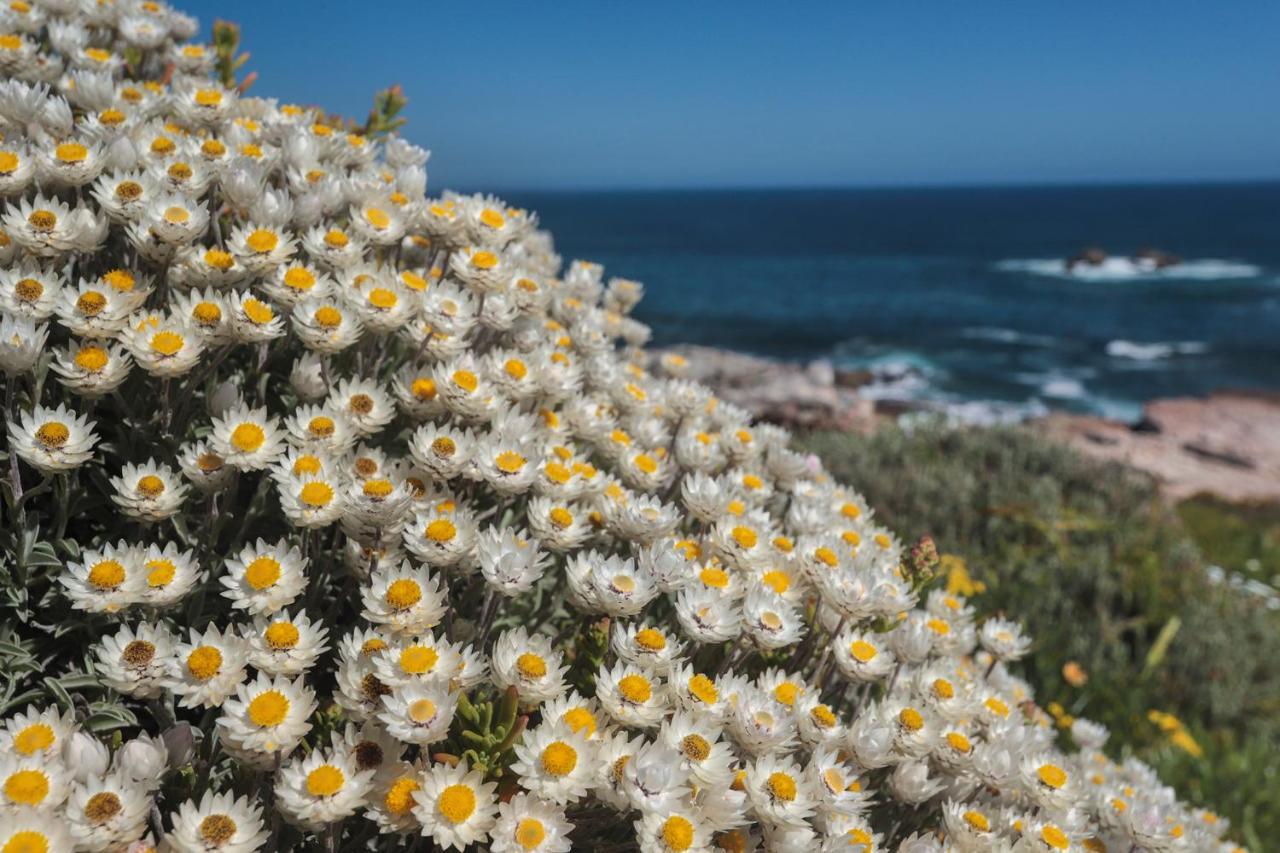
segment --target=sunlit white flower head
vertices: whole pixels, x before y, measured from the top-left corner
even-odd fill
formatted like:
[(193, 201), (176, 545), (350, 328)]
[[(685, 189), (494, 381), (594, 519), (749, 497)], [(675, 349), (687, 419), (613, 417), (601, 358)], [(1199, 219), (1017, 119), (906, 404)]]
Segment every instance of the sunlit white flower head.
[(606, 713), (621, 725), (643, 729), (655, 727), (665, 714), (668, 704), (668, 692), (666, 684), (655, 677), (652, 672), (619, 662), (611, 668), (602, 667), (596, 677), (597, 697)]
[(285, 818), (296, 825), (312, 831), (319, 831), (329, 824), (350, 816), (360, 807), (373, 782), (374, 770), (358, 770), (352, 756), (344, 752), (317, 749), (304, 757), (298, 756), (282, 766), (275, 787), (278, 805)]
[(421, 781), (421, 788), (414, 792), (415, 805), (413, 812), (420, 822), (424, 833), (444, 849), (462, 849), (471, 844), (485, 841), (496, 822), (497, 806), (494, 782), (484, 782), (481, 770), (472, 770), (465, 760), (455, 767), (437, 764), (425, 771)]
[(270, 836), (262, 819), (261, 807), (246, 797), (237, 798), (230, 792), (217, 793), (207, 790), (198, 803), (188, 800), (182, 803), (175, 814), (171, 815), (172, 829), (165, 837), (165, 842), (178, 853), (206, 853), (212, 849), (229, 853), (250, 853), (261, 848)]
[(309, 669), (327, 648), (328, 629), (314, 622), (301, 610), (294, 616), (286, 611), (258, 617), (245, 631), (250, 664), (260, 671), (272, 675), (295, 676)]
[(8, 430), (12, 448), (22, 459), (45, 474), (51, 474), (76, 468), (92, 458), (94, 446), (98, 439), (93, 424), (86, 416), (77, 414), (60, 404), (56, 409), (37, 407), (30, 413), (21, 412), (17, 421), (9, 421)]
[(595, 750), (583, 732), (558, 721), (545, 723), (525, 733), (515, 748), (515, 761), (511, 767), (519, 776), (522, 786), (531, 793), (544, 799), (560, 804), (575, 802), (584, 797), (593, 782), (595, 774)]
[(223, 596), (231, 600), (233, 608), (246, 610), (250, 615), (274, 613), (291, 604), (306, 586), (306, 562), (298, 547), (283, 539), (272, 545), (260, 539), (255, 543), (244, 547), (238, 555), (226, 560), (226, 574), (219, 579), (224, 587)]
[(211, 625), (202, 633), (189, 629), (189, 641), (175, 643), (166, 686), (180, 697), (179, 704), (183, 707), (216, 707), (235, 692), (243, 678), (247, 661), (247, 647), (242, 639), (230, 632), (224, 634), (216, 625)]
[(564, 674), (568, 669), (561, 664), (561, 654), (552, 651), (550, 639), (539, 634), (529, 635), (523, 627), (517, 627), (499, 635), (494, 645), (492, 661), (494, 683), (502, 689), (515, 685), (523, 702), (540, 703), (561, 695), (565, 691)]

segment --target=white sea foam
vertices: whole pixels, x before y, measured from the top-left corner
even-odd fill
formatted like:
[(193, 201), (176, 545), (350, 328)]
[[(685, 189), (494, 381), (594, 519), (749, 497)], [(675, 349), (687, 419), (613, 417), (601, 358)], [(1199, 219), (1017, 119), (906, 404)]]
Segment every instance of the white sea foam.
[(1052, 336), (1021, 332), (1017, 330), (999, 327), (966, 327), (961, 332), (962, 337), (969, 339), (989, 341), (999, 343), (1022, 345), (1037, 347), (1050, 347), (1055, 345), (1057, 339)]
[(1069, 271), (1063, 259), (1017, 259), (1000, 261), (995, 266), (998, 270), (1074, 280), (1116, 282), (1154, 280), (1200, 280), (1207, 281), (1252, 278), (1260, 275), (1262, 271), (1259, 266), (1242, 262), (1217, 259), (1202, 259), (1186, 261), (1175, 265), (1159, 269), (1149, 262), (1137, 261), (1123, 257), (1111, 257), (1097, 265), (1079, 264)]
[(1044, 382), (1040, 387), (1041, 396), (1054, 399), (1082, 399), (1086, 394), (1085, 387), (1079, 380), (1067, 377), (1056, 377)]
[(1106, 354), (1111, 357), (1141, 361), (1154, 361), (1166, 359), (1181, 355), (1195, 355), (1207, 352), (1209, 348), (1206, 343), (1195, 341), (1173, 342), (1136, 342), (1119, 339), (1108, 342), (1106, 346)]

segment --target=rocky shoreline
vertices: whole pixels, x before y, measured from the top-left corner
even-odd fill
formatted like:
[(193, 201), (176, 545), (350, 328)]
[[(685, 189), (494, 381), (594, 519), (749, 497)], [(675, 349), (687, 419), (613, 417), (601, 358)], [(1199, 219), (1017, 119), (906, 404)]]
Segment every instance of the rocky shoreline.
[[(1155, 400), (1145, 405), (1143, 418), (1135, 424), (1061, 412), (1026, 421), (1027, 426), (1089, 455), (1129, 465), (1155, 476), (1170, 499), (1178, 500), (1205, 492), (1232, 501), (1280, 501), (1280, 394), (1225, 391), (1205, 397)], [(670, 349), (689, 359), (689, 376), (712, 387), (722, 398), (752, 411), (757, 417), (798, 429), (831, 429), (867, 432), (908, 412), (946, 411), (936, 404), (877, 398), (874, 388), (883, 379), (867, 371), (838, 369), (825, 359), (806, 363), (779, 361), (743, 353), (684, 344)]]

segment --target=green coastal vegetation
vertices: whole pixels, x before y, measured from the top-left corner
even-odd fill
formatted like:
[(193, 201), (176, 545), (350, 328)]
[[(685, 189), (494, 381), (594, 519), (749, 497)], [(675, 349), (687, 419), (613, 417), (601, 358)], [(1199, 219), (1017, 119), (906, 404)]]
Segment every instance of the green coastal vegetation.
[(1280, 830), (1280, 739), (1280, 610), (1267, 609), (1265, 598), (1214, 580), (1211, 565), (1266, 583), (1280, 571), (1280, 506), (1240, 505), (1200, 496), (1171, 507), (1149, 477), (1122, 466), (1094, 461), (1023, 428), (958, 429), (937, 423), (882, 429), (869, 436), (843, 432), (813, 432), (800, 440), (839, 478), (858, 485), (882, 522), (908, 541), (925, 534), (935, 538), (953, 589), (978, 596), (987, 610), (1020, 615), (1038, 641), (1025, 667), (1041, 701), (1066, 729), (1074, 715), (1087, 716), (1111, 727), (1110, 756), (1135, 755), (1152, 764), (1185, 798), (1222, 814), (1252, 849), (1270, 849)]

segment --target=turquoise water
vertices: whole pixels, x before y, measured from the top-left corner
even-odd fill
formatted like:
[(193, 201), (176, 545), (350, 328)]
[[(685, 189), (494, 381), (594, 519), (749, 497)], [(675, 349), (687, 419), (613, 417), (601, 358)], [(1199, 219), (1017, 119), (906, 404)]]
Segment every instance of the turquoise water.
[[(1280, 184), (1136, 187), (686, 192), (510, 193), (511, 201), (537, 209), (566, 259), (582, 257), (605, 264), (607, 274), (639, 279), (648, 291), (636, 314), (655, 328), (655, 343), (694, 342), (789, 358), (829, 358), (841, 365), (873, 368), (883, 377), (873, 394), (975, 403), (1011, 413), (1061, 408), (1133, 418), (1143, 400), (1227, 388), (1280, 389)], [(1138, 273), (1122, 262), (1084, 277), (1065, 275), (1060, 259), (1093, 244), (1119, 256), (1149, 245), (1179, 254), (1186, 263), (1165, 273)]]

